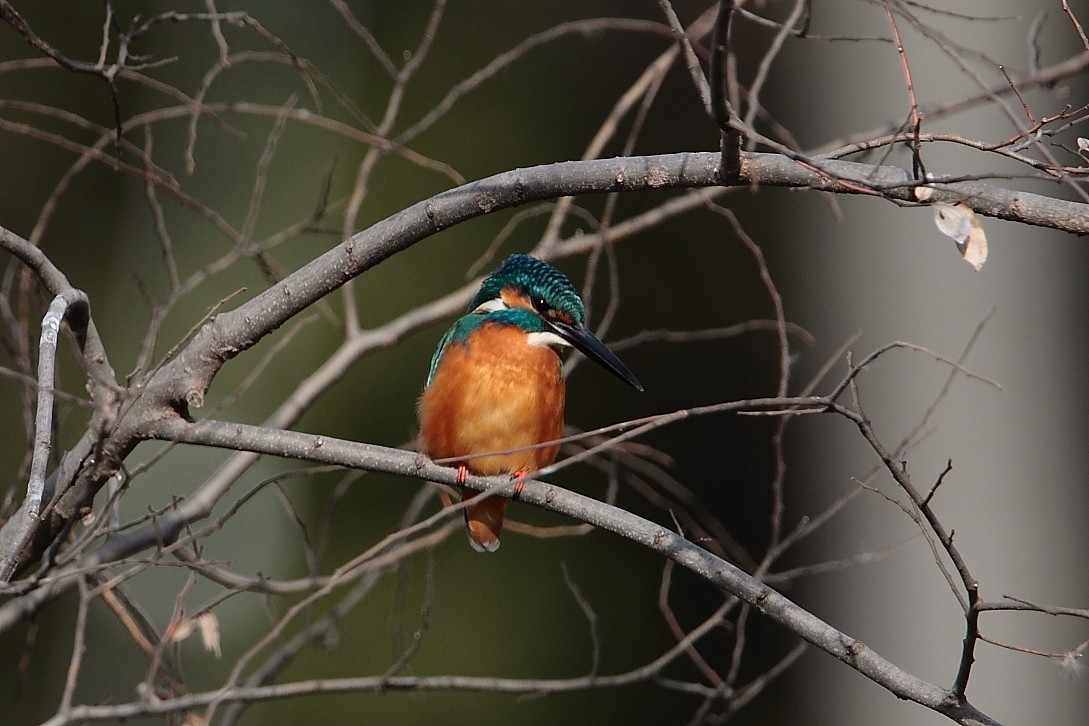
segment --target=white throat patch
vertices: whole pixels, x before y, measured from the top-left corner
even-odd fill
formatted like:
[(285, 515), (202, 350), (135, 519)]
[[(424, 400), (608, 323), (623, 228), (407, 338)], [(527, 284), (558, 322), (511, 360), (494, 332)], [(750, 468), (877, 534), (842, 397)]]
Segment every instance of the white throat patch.
[(546, 347), (571, 347), (570, 343), (558, 335), (552, 332), (532, 332), (527, 335), (528, 343), (533, 346)]
[[(561, 348), (571, 347), (570, 343), (555, 333), (548, 331), (543, 332), (532, 332), (527, 334), (528, 345), (540, 347)], [(482, 303), (475, 308), (473, 313), (482, 314), (512, 309), (500, 296)]]

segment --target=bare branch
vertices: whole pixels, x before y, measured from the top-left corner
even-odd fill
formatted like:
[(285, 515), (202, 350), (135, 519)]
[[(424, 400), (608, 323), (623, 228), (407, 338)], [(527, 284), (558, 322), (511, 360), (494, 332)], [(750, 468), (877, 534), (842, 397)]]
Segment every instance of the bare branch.
[[(698, 8), (667, 1), (612, 19), (550, 8), (518, 21), (519, 36), (436, 0), (405, 15), (408, 27), (375, 24), (398, 16), (332, 0), (296, 12), (307, 21), (306, 33), (276, 13), (219, 12), (216, 0), (195, 3), (203, 12), (127, 16), (110, 1), (83, 28), (80, 59), (54, 46), (51, 16), (14, 10), (14, 0), (0, 0), (0, 15), (37, 57), (0, 62), (11, 97), (0, 99), (0, 132), (44, 153), (12, 178), (28, 182), (27, 240), (0, 227), (0, 248), (11, 255), (0, 277), (0, 383), (15, 382), (7, 426), (31, 441), (0, 494), (0, 633), (31, 623), (22, 661), (15, 671), (31, 688), (42, 688), (26, 666), (47, 603), (67, 610), (66, 658), (50, 662), (51, 724), (167, 716), (173, 720), (237, 722), (250, 703), (342, 692), (485, 691), (533, 696), (637, 686), (691, 699), (690, 724), (726, 722), (815, 646), (900, 697), (962, 724), (993, 724), (966, 697), (981, 641), (1075, 669), (1089, 648), (1083, 633), (1056, 648), (990, 638), (992, 611), (1089, 619), (1077, 602), (1070, 608), (1009, 596), (985, 601), (972, 574), (979, 529), (944, 512), (949, 487), (970, 487), (976, 479), (968, 439), (942, 436), (954, 381), (996, 383), (964, 365), (982, 321), (958, 357), (896, 339), (860, 359), (848, 350), (857, 337), (813, 362), (814, 335), (788, 319), (820, 252), (794, 223), (780, 240), (766, 234), (770, 215), (795, 215), (791, 199), (813, 193), (849, 219), (855, 208), (886, 200), (888, 215), (917, 216), (929, 228), (932, 203), (1076, 235), (1089, 234), (1089, 104), (1077, 96), (1089, 49), (1076, 9), (1063, 0), (1057, 28), (1038, 13), (998, 16), (899, 0), (860, 3), (869, 24), (886, 22), (884, 38), (842, 31), (828, 22), (839, 10), (802, 0), (786, 4), (707, 2)], [(412, 372), (378, 381), (392, 367), (427, 369), (418, 343), (465, 310), (483, 264), (514, 248), (579, 269), (587, 323), (657, 381), (649, 396), (583, 425), (577, 413), (562, 437), (536, 446), (558, 447), (556, 462), (516, 479), (467, 477), (479, 497), (517, 497), (555, 515), (509, 523), (514, 547), (553, 548), (563, 538), (603, 530), (636, 545), (651, 569), (633, 560), (623, 577), (658, 575), (658, 634), (673, 637), (646, 659), (611, 670), (614, 603), (565, 568), (547, 596), (575, 602), (591, 634), (574, 677), (468, 678), (441, 665), (438, 672), (416, 674), (450, 601), (448, 548), (467, 504), (450, 502), (455, 460), (430, 460), (411, 451)], [(957, 673), (941, 685), (924, 681), (835, 626), (839, 612), (809, 612), (782, 594), (800, 579), (883, 561), (891, 552), (919, 558), (945, 581), (964, 615), (964, 629), (931, 646), (960, 653)], [(187, 683), (181, 641), (230, 607), (265, 608), (268, 627), (224, 630), (227, 674), (216, 683)], [(869, 503), (868, 491), (917, 529), (814, 559), (799, 546)], [(105, 604), (146, 659), (134, 680), (115, 675), (103, 695), (85, 700), (88, 673), (103, 657), (90, 633), (96, 599)], [(366, 624), (390, 647), (367, 653), (366, 672), (312, 680), (303, 661), (376, 606), (388, 616)], [(947, 373), (930, 397), (901, 411), (866, 387), (892, 370), (888, 354)], [(874, 58), (902, 80), (910, 111), (882, 122), (869, 94), (836, 94)], [(861, 470), (837, 446), (827, 481), (794, 464), (793, 446), (807, 426), (863, 443)], [(289, 558), (237, 557), (229, 549), (243, 519), (273, 509)], [(112, 354), (131, 360), (134, 371), (119, 386), (88, 308), (88, 297), (109, 293)], [(577, 359), (567, 361), (569, 412), (599, 400)], [(349, 512), (361, 500), (377, 505), (371, 487), (408, 485), (342, 538)], [(62, 320), (69, 319), (83, 376), (55, 357)], [(81, 106), (86, 93), (53, 93), (53, 83), (108, 86), (108, 106)], [(711, 465), (694, 470), (687, 430), (717, 439)], [(500, 212), (506, 216), (459, 229), (363, 278), (380, 263), (443, 231)], [(987, 231), (998, 259), (1022, 241), (997, 223)], [(121, 250), (92, 270), (63, 270), (53, 262)], [(550, 64), (589, 61), (594, 78), (563, 79)], [(993, 277), (957, 284), (957, 295), (991, 295)], [(173, 577), (162, 602), (142, 601), (148, 583)], [(756, 642), (765, 616), (785, 629), (786, 638)], [(104, 191), (126, 204), (123, 217), (86, 191)], [(350, 405), (350, 423), (321, 420), (324, 410)], [(722, 276), (697, 268), (726, 254), (732, 263)], [(875, 265), (855, 274), (885, 280), (899, 273)], [(841, 285), (858, 279), (821, 269), (819, 279)], [(802, 318), (813, 331), (829, 329), (808, 306)], [(998, 29), (1016, 49), (977, 40)], [(602, 532), (564, 544), (592, 550)], [(870, 117), (877, 128), (857, 133), (848, 126)], [(788, 129), (798, 112), (819, 122)], [(733, 442), (728, 426), (759, 437)], [(401, 449), (349, 441), (404, 441)], [(829, 374), (845, 355), (848, 365), (837, 380)], [(205, 446), (200, 466), (180, 471)], [(750, 255), (722, 243), (740, 238)]]
[(23, 561), (24, 550), (37, 531), (46, 492), (46, 469), (52, 444), (53, 428), (53, 398), (55, 378), (57, 341), (62, 322), (67, 320), (82, 349), (85, 345), (87, 329), (90, 319), (88, 299), (83, 292), (70, 288), (54, 299), (42, 321), (37, 389), (38, 391), (32, 464), (26, 495), (21, 507), (14, 517), (18, 523), (9, 535), (7, 525), (0, 533), (0, 581), (9, 581)]
[[(450, 226), (502, 209), (565, 195), (709, 186), (719, 184), (717, 154), (690, 153), (622, 159), (565, 162), (498, 174), (419, 202), (358, 234), (233, 311), (222, 314), (199, 332), (185, 353), (163, 371), (164, 396), (178, 405), (201, 406), (208, 385), (223, 363), (256, 343), (266, 334), (343, 283), (420, 240)], [(801, 187), (840, 192), (869, 194), (912, 203), (916, 186), (901, 169), (829, 160), (809, 168), (779, 155), (750, 154), (743, 157), (742, 182), (754, 184)], [(1011, 192), (984, 184), (940, 179), (927, 184), (935, 190), (928, 200), (966, 203), (979, 213), (1020, 222), (1089, 233), (1089, 205), (1062, 201), (1022, 192)]]
[[(858, 641), (838, 631), (737, 568), (654, 523), (620, 509), (546, 483), (525, 480), (519, 500), (564, 514), (620, 535), (665, 556), (757, 609), (756, 610), (905, 699), (915, 701), (967, 725), (996, 723), (973, 708), (968, 702), (902, 671)], [(239, 425), (191, 424), (178, 420), (161, 424), (156, 434), (167, 438), (197, 443), (232, 446), (232, 440), (276, 450), (282, 455), (348, 464), (453, 485), (459, 481), (456, 469), (437, 466), (412, 453), (305, 434), (263, 431)], [(470, 476), (463, 484), (481, 491), (501, 489), (512, 491), (510, 480)], [(0, 606), (0, 630), (5, 620), (5, 607)]]

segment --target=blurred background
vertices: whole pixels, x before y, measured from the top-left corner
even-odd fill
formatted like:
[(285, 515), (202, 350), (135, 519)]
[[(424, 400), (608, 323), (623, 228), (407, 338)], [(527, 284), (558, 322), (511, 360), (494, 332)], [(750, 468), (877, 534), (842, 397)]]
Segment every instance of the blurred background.
[[(1088, 252), (1072, 235), (983, 218), (991, 259), (976, 273), (934, 226), (932, 213), (873, 199), (764, 188), (719, 196), (763, 252), (790, 321), (813, 334), (812, 346), (793, 338), (791, 392), (798, 392), (848, 341), (856, 359), (894, 340), (908, 341), (955, 360), (981, 328), (964, 365), (1002, 387), (958, 377), (905, 458), (918, 486), (928, 487), (953, 460), (934, 501), (989, 601), (1007, 594), (1040, 603), (1084, 608), (1089, 597), (1085, 364)], [(570, 580), (597, 616), (602, 675), (630, 670), (656, 658), (675, 642), (658, 607), (663, 562), (612, 534), (540, 539), (511, 531), (496, 557), (473, 554), (459, 532), (383, 576), (318, 647), (309, 648), (278, 680), (383, 674), (422, 628), (421, 645), (404, 672), (549, 679), (584, 675), (592, 666), (594, 639)], [(121, 380), (135, 365), (152, 305), (170, 289), (143, 183), (100, 160), (72, 173), (77, 156), (50, 135), (93, 144), (115, 121), (109, 92), (102, 80), (48, 66), (13, 66), (11, 60), (38, 57), (10, 27), (0, 28), (0, 169), (0, 225), (30, 237), (84, 290)], [(463, 96), (409, 147), (472, 180), (513, 168), (579, 158), (620, 94), (672, 43), (667, 32), (608, 28), (569, 33), (532, 49)], [(951, 684), (959, 660), (964, 618), (918, 529), (886, 496), (865, 490), (773, 568), (780, 570), (870, 553), (869, 561), (793, 583), (788, 596), (910, 672), (935, 684)], [(118, 86), (122, 119), (152, 117), (153, 156), (191, 198), (261, 240), (350, 194), (365, 147), (341, 134), (289, 120), (268, 161), (263, 161), (276, 116), (224, 105), (221, 124), (201, 118), (190, 174), (185, 163), (188, 117), (162, 89), (124, 79)], [(236, 484), (237, 495), (268, 478), (277, 479), (207, 541), (204, 555), (245, 573), (285, 578), (305, 576), (311, 547), (326, 573), (392, 532), (420, 484), (378, 476), (352, 477), (267, 458)], [(819, 36), (888, 37), (888, 24), (880, 4), (817, 3), (808, 39), (786, 41), (760, 96), (768, 113), (810, 151), (903, 123), (909, 110), (900, 65), (890, 44)], [(756, 262), (725, 218), (699, 208), (616, 245), (622, 301), (604, 337), (613, 342), (646, 330), (698, 330), (775, 317)], [(344, 93), (346, 104), (322, 86), (320, 109), (295, 68), (260, 56), (277, 48), (248, 29), (223, 29), (238, 56), (207, 90), (208, 103), (292, 104), (353, 126), (382, 117), (392, 80), (332, 3), (234, 3), (217, 10), (245, 10)], [(362, 694), (300, 698), (252, 706), (241, 723), (286, 724), (319, 717), (327, 723), (688, 723), (699, 699), (647, 683), (543, 698), (456, 692)], [(577, 366), (569, 382), (567, 422), (580, 429), (706, 404), (775, 394), (778, 354), (774, 332), (760, 331), (691, 343), (650, 342), (622, 352), (647, 389), (638, 396), (592, 366)], [(920, 103), (935, 104), (979, 92), (978, 84), (945, 53), (955, 41), (988, 86), (1003, 82), (994, 62), (1022, 72), (1030, 65), (1032, 27), (1044, 67), (1078, 54), (1082, 44), (1057, 2), (932, 3), (988, 21), (912, 8), (946, 38), (900, 23)], [(715, 415), (685, 420), (640, 439), (670, 458), (669, 471), (754, 559), (762, 556), (769, 537), (774, 420)], [(601, 16), (663, 21), (657, 2), (597, 1), (516, 4), (475, 0), (447, 6), (428, 55), (406, 91), (394, 135), (415, 123), (456, 85), (529, 36), (563, 23)], [(353, 292), (362, 326), (369, 329), (462, 286), (510, 252), (531, 250), (545, 230), (548, 209), (537, 215), (508, 210), (444, 231), (360, 277)], [(360, 360), (298, 421), (297, 430), (403, 447), (415, 433), (414, 405), (447, 319)], [(944, 719), (893, 696), (823, 653), (810, 651), (730, 722), (938, 724)], [(228, 365), (213, 384), (207, 410), (226, 420), (260, 423), (339, 345), (340, 295)], [(1081, 724), (1089, 708), (1089, 689), (1052, 660), (981, 643), (968, 698), (1005, 723)], [(852, 426), (838, 418), (808, 415), (787, 427), (784, 525), (788, 529), (854, 490), (878, 462)], [(4, 722), (33, 724), (54, 714), (71, 653), (76, 599), (68, 595), (0, 641)], [(914, 431), (945, 384), (950, 370), (925, 354), (900, 349), (885, 355), (859, 378), (863, 407), (890, 449)], [(224, 655), (217, 659), (192, 638), (178, 646), (189, 690), (215, 689), (235, 662), (294, 601), (243, 593), (217, 605)], [(78, 703), (131, 701), (149, 665), (112, 613), (92, 606)], [(683, 66), (667, 74), (631, 152), (636, 154), (715, 149), (719, 139)], [(172, 61), (145, 73), (192, 96), (219, 53), (206, 24), (183, 22), (158, 26), (132, 50)], [(218, 452), (177, 449), (131, 483), (122, 510), (131, 519), (192, 491), (227, 458)], [(103, 21), (101, 4), (40, 0), (18, 8), (38, 34), (71, 58), (97, 59)], [(455, 184), (450, 177), (390, 154), (375, 169), (356, 229)], [(201, 281), (167, 316), (160, 356), (217, 302), (241, 289), (246, 300), (269, 284), (258, 264), (244, 260)], [(431, 14), (431, 2), (347, 2), (347, 7), (397, 65), (408, 61)], [(163, 197), (164, 219), (183, 278), (231, 249), (215, 222), (183, 201)], [(1089, 638), (1084, 622), (1031, 614), (986, 614), (981, 625), (989, 638), (1048, 652), (1066, 652)], [(26, 444), (18, 380), (0, 377), (3, 475), (18, 492)], [(1009, 117), (985, 103), (927, 122), (925, 130), (999, 143), (1015, 133)], [(784, 657), (794, 639), (755, 616), (748, 619), (737, 682), (746, 683)], [(343, 218), (332, 212), (270, 253), (285, 272), (340, 242)], [(162, 566), (128, 583), (155, 623), (166, 624), (187, 572)], [(622, 196), (609, 213), (604, 198), (582, 198), (562, 233), (589, 233), (606, 212), (622, 221), (681, 192)], [(1018, 174), (1024, 170), (962, 146), (925, 148), (928, 170), (937, 174)], [(674, 572), (669, 602), (684, 629), (698, 625), (723, 602), (720, 594), (684, 572)], [(1089, 90), (1085, 73), (1024, 96), (1039, 117), (1085, 104)], [(750, 81), (775, 31), (738, 21), (735, 37), (741, 83)], [(571, 466), (554, 481), (592, 496), (605, 496), (608, 482), (598, 469)], [(700, 653), (720, 674), (730, 670), (735, 633), (722, 629), (701, 643)], [(672, 519), (633, 486), (621, 485), (617, 503), (668, 526)], [(78, 436), (87, 412), (62, 402), (59, 450)], [(167, 9), (159, 3), (114, 2), (121, 26)], [(537, 525), (569, 524), (559, 517), (515, 505), (512, 518)], [(1068, 188), (1010, 179), (999, 184), (1071, 199)], [(85, 128), (12, 100), (62, 108), (97, 125)], [(199, 580), (185, 607), (193, 611), (222, 590)], [(280, 344), (288, 346), (240, 397), (233, 393)], [(792, 2), (746, 3), (753, 12), (783, 20)], [(602, 275), (589, 307), (596, 322), (610, 298)], [(677, 13), (688, 24), (710, 4), (677, 1)], [(582, 286), (586, 261), (571, 258), (557, 264)], [(846, 371), (842, 355), (816, 392), (828, 392)], [(129, 462), (133, 471), (163, 450), (145, 443)], [(68, 363), (61, 385), (82, 391), (78, 369)], [(699, 680), (697, 668), (681, 663), (667, 677)], [(909, 166), (899, 150), (867, 161)], [(43, 211), (62, 179), (68, 185), (43, 223)], [(125, 140), (147, 149), (147, 133), (134, 130)], [(267, 186), (257, 209), (252, 194), (259, 175)], [(897, 497), (887, 476), (867, 483)], [(1087, 3), (1070, 2), (1072, 12), (1089, 22)], [(599, 155), (623, 153), (622, 134)]]

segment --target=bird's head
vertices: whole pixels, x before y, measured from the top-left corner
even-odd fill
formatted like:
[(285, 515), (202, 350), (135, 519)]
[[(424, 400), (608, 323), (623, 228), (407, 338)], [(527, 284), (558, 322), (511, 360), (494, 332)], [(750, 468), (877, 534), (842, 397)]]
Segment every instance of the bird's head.
[(643, 387), (631, 372), (585, 325), (585, 308), (576, 288), (564, 274), (546, 262), (524, 254), (515, 254), (510, 256), (491, 274), (485, 279), (470, 304), (469, 309), (471, 313), (486, 314), (518, 309), (530, 311), (537, 318), (527, 331), (533, 344), (555, 347), (574, 347), (624, 381), (641, 392)]

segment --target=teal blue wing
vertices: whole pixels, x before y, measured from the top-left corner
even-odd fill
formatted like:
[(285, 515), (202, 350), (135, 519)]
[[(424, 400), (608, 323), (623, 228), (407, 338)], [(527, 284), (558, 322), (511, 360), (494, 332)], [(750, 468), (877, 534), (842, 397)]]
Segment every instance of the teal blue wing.
[(431, 361), (426, 385), (430, 385), (443, 355), (451, 345), (463, 345), (476, 329), (485, 324), (516, 327), (527, 333), (546, 332), (550, 329), (539, 316), (531, 311), (521, 308), (513, 308), (492, 311), (485, 313), (474, 312), (460, 317), (443, 336)]
[(473, 329), (481, 324), (483, 316), (475, 314), (470, 314), (459, 318), (443, 336), (440, 341), (435, 353), (432, 358), (425, 386), (430, 385), (443, 355), (451, 344), (459, 344), (465, 341)]

